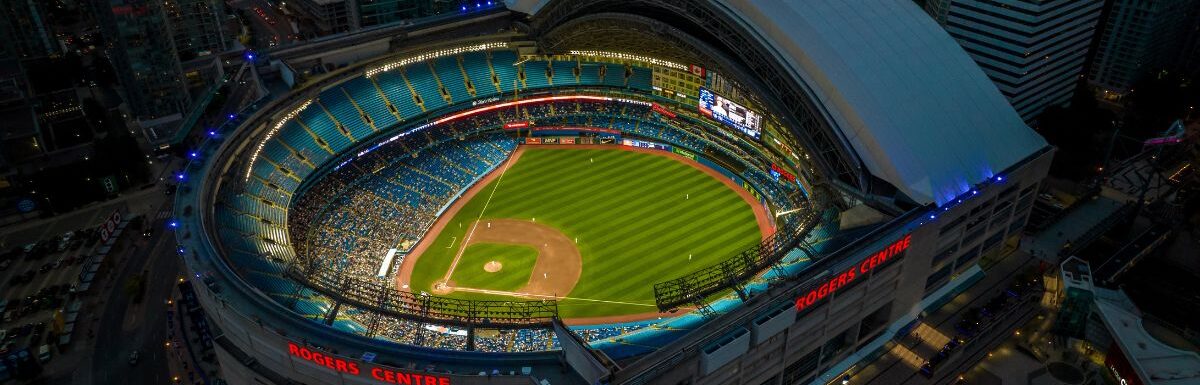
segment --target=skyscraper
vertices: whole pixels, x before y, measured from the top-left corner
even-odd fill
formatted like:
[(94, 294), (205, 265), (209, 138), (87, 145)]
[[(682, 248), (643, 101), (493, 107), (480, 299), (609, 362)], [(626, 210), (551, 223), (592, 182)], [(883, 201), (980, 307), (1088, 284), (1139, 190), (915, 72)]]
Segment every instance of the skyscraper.
[(224, 4), (221, 0), (168, 0), (163, 3), (170, 20), (176, 48), (182, 60), (186, 60), (209, 53), (224, 51), (227, 47), (220, 18)]
[(9, 47), (8, 52), (22, 59), (47, 56), (58, 51), (57, 43), (53, 37), (52, 29), (47, 25), (44, 4), (42, 0), (0, 0), (0, 43)]
[(1164, 70), (1175, 70), (1188, 36), (1189, 28), (1194, 26), (1189, 20), (1196, 5), (1193, 0), (1158, 0), (1152, 1), (1130, 0), (1114, 0), (1100, 37), (1089, 78), (1090, 83), (1097, 88), (1105, 99), (1118, 100), (1131, 89), (1140, 77)]
[(944, 27), (987, 74), (1026, 122), (1032, 122), (1048, 106), (1068, 104), (1078, 80), (1083, 73), (1088, 50), (1094, 36), (1103, 5), (1100, 0), (929, 0), (923, 5), (937, 20), (940, 16), (934, 12), (945, 8)]
[(166, 12), (160, 2), (143, 0), (96, 0), (97, 15), (106, 39), (106, 47), (122, 87), (125, 101), (136, 119), (140, 121), (154, 120), (185, 112), (190, 102)]

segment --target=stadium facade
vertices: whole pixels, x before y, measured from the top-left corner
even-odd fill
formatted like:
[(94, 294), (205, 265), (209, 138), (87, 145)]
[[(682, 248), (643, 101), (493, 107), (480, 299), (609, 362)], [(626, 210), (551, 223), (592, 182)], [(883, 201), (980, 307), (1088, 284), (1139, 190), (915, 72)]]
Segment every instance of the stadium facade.
[[(911, 2), (809, 0), (778, 2), (561, 0), (508, 2), (512, 28), (488, 35), (449, 36), (428, 44), (394, 46), (393, 53), (318, 78), (254, 111), (238, 126), (216, 132), (179, 178), (175, 227), (190, 286), (210, 321), (223, 377), (232, 384), (381, 384), (678, 383), (823, 384), (871, 358), (895, 335), (985, 274), (978, 262), (1015, 248), (1054, 151), (1026, 125), (974, 62), (939, 26)], [(670, 281), (645, 283), (656, 292), (663, 319), (640, 325), (566, 326), (556, 318), (552, 301), (471, 302), (443, 300), (320, 269), (296, 239), (295, 203), (322, 181), (339, 179), (345, 170), (391, 158), (450, 159), (476, 141), (502, 138), (462, 159), (482, 159), (520, 138), (504, 137), (506, 125), (526, 123), (520, 116), (580, 127), (575, 137), (599, 141), (612, 132), (615, 140), (679, 149), (705, 159), (759, 194), (777, 220), (777, 235), (727, 262)], [(449, 183), (468, 168), (415, 163), (410, 168), (459, 188), (472, 183)], [(710, 118), (700, 102), (716, 100), (743, 111), (735, 121)], [(605, 127), (596, 127), (596, 115), (619, 108), (630, 117), (604, 115)], [(493, 114), (515, 106), (533, 111), (511, 116)], [(578, 117), (551, 103), (571, 103)]]

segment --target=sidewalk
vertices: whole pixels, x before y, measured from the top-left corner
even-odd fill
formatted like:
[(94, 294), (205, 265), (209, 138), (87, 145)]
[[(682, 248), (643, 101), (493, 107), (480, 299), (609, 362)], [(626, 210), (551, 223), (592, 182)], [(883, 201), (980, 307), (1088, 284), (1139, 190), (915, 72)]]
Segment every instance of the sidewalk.
[[(980, 281), (970, 288), (956, 296), (948, 303), (917, 322), (910, 333), (893, 340), (887, 352), (851, 376), (851, 383), (890, 384), (922, 384), (934, 382), (918, 374), (920, 366), (929, 355), (940, 350), (941, 346), (957, 333), (954, 329), (955, 323), (959, 318), (961, 312), (968, 308), (981, 306), (997, 294), (1008, 287), (1014, 276), (1037, 260), (1029, 254), (1016, 249), (992, 267)], [(978, 347), (974, 345), (966, 345), (952, 355), (945, 365), (958, 365), (960, 359)], [(1003, 328), (995, 328), (987, 334), (979, 336), (977, 340), (988, 340), (992, 334)], [(934, 379), (939, 377), (947, 370), (937, 370)]]
[[(1120, 191), (1104, 187), (1096, 198), (1079, 204), (1079, 206), (1040, 233), (1021, 243), (1020, 249), (1047, 262), (1057, 264), (1059, 260), (1058, 254), (1065, 244), (1079, 239), (1127, 203), (1135, 199)], [(1077, 251), (1079, 245), (1075, 245)]]

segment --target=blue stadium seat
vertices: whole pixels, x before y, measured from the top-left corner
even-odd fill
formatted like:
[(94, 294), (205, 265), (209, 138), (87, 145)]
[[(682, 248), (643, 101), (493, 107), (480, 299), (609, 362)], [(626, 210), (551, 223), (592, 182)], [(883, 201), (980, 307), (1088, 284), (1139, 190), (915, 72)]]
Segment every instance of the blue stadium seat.
[(397, 71), (394, 70), (377, 74), (374, 79), (379, 86), (384, 92), (388, 99), (398, 110), (402, 118), (409, 120), (421, 114), (422, 110), (415, 104), (412, 93), (402, 78)]
[(364, 77), (356, 77), (340, 85), (368, 115), (372, 119), (377, 129), (384, 130), (399, 122), (394, 114), (392, 114), (384, 100), (375, 86), (370, 80)]
[(466, 87), (463, 71), (459, 67), (456, 57), (443, 57), (434, 61), (438, 77), (451, 96), (451, 99), (456, 103), (470, 100), (471, 96)]

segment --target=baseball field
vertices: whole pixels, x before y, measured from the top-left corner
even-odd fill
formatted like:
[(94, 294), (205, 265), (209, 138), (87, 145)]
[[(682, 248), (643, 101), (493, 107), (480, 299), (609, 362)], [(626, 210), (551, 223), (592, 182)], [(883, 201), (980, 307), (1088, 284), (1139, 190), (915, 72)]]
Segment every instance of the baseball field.
[(745, 191), (691, 160), (660, 151), (624, 149), (620, 147), (525, 146), (447, 211), (428, 236), (405, 260), (397, 283), (402, 289), (458, 298), (498, 300), (527, 299), (558, 299), (560, 315), (567, 320), (622, 321), (655, 316), (653, 284), (718, 262), (759, 241), (771, 227), (764, 211)]

